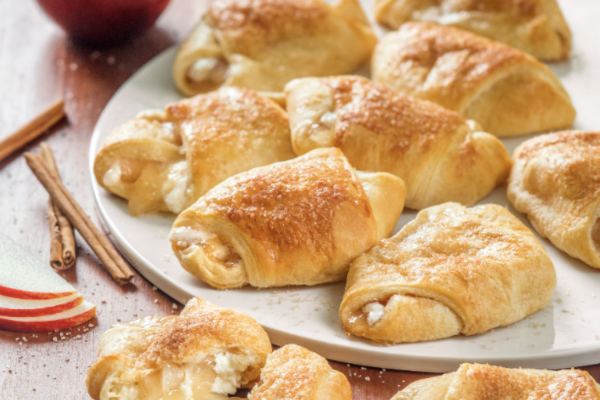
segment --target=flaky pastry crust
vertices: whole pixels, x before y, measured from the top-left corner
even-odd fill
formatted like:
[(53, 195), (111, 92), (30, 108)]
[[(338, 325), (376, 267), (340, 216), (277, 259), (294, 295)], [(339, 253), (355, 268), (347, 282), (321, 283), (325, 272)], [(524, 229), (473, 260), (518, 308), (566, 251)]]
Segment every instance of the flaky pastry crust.
[(114, 130), (104, 143), (95, 160), (94, 171), (97, 182), (108, 191), (128, 200), (130, 213), (134, 215), (163, 211), (179, 213), (214, 186), (235, 174), (260, 166), (293, 158), (287, 114), (280, 106), (253, 91), (242, 88), (224, 88), (219, 91), (170, 104), (165, 111), (146, 111)]
[(332, 369), (326, 359), (317, 354), (297, 345), (287, 345), (270, 354), (265, 366), (261, 372), (260, 380), (252, 390), (249, 396), (252, 400), (351, 400), (352, 396), (350, 384), (344, 374)]
[(467, 208), (455, 203), (446, 203), (422, 211), (396, 235), (389, 239), (384, 239), (352, 263), (348, 275), (345, 292), (340, 308), (340, 319), (346, 333), (386, 343), (414, 342), (439, 339), (459, 334), (470, 335), (482, 333), (496, 327), (511, 324), (544, 307), (549, 303), (556, 284), (556, 274), (549, 256), (530, 230), (504, 208), (497, 205), (485, 205)]
[(311, 285), (344, 280), (351, 260), (374, 245), (378, 238), (390, 235), (403, 207), (404, 201), (404, 185), (400, 178), (384, 173), (356, 173), (338, 148), (316, 150), (296, 159), (254, 169), (231, 178), (214, 188), (179, 216), (173, 226), (170, 237), (172, 247), (183, 268), (210, 285), (220, 289), (240, 287), (248, 284), (258, 287), (294, 285)]
[(281, 91), (286, 83), (295, 78), (307, 76), (322, 76), (352, 72), (370, 57), (377, 40), (357, 0), (342, 0), (332, 6), (320, 0), (215, 0), (204, 17), (181, 46), (173, 67), (174, 80), (180, 90), (189, 95), (210, 91), (222, 86), (240, 86), (263, 91)]
[(470, 205), (486, 195), (497, 185), (505, 181), (508, 176), (511, 164), (510, 156), (502, 143), (494, 136), (479, 130), (476, 123), (467, 121), (457, 114), (432, 103), (403, 95), (383, 85), (373, 83), (364, 78), (353, 76), (306, 78), (292, 81), (286, 87), (287, 105), (290, 121), (294, 151), (300, 155), (317, 148), (334, 146), (340, 148), (353, 166), (359, 170), (388, 172), (403, 179), (407, 187), (406, 206), (417, 210), (449, 201)]
[(399, 31), (388, 34), (376, 48), (372, 61), (373, 80), (384, 84), (405, 94), (432, 101), (458, 113), (467, 119), (473, 119), (480, 123), (485, 130), (500, 136), (512, 136), (535, 132), (566, 128), (573, 124), (576, 113), (568, 94), (552, 71), (545, 65), (529, 55), (514, 48), (456, 28), (444, 27), (431, 23), (413, 23), (405, 23)]
[(397, 393), (391, 400), (478, 400), (482, 399), (491, 400), (517, 399), (538, 400), (559, 400), (566, 399), (589, 400), (600, 400), (600, 387), (586, 371), (572, 369), (568, 370), (554, 371), (530, 369), (509, 369), (495, 366), (465, 363), (460, 366), (458, 371), (435, 377), (416, 381)]
[(397, 29), (407, 21), (435, 22), (442, 25), (456, 27), (509, 45), (544, 60), (561, 60), (567, 58), (571, 48), (571, 33), (556, 0), (388, 0), (375, 0), (375, 15), (378, 22), (392, 29)]
[[(267, 334), (257, 322), (249, 316), (230, 309), (219, 307), (198, 297), (189, 301), (179, 316), (152, 316), (113, 326), (101, 336), (97, 358), (89, 370), (86, 382), (89, 394), (95, 400), (144, 400), (168, 398), (171, 393), (178, 399), (190, 400), (194, 398), (226, 399), (229, 392), (219, 392), (219, 379), (234, 388), (246, 385), (257, 379), (271, 351), (271, 346)], [(237, 375), (233, 378), (220, 370), (220, 356), (234, 363)]]
[(537, 137), (520, 144), (514, 152), (515, 165), (511, 173), (507, 193), (509, 199), (517, 210), (526, 214), (536, 230), (561, 250), (595, 268), (600, 268), (600, 132), (580, 131), (566, 131)]

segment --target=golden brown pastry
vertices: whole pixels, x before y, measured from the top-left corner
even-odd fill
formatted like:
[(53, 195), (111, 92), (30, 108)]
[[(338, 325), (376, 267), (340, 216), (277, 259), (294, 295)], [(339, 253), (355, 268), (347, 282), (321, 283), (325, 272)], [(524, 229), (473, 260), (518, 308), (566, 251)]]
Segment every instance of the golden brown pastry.
[(406, 23), (398, 31), (388, 34), (376, 48), (372, 61), (373, 80), (387, 85), (403, 93), (432, 101), (457, 112), (465, 118), (477, 120), (485, 130), (500, 136), (510, 136), (569, 127), (573, 123), (576, 113), (569, 96), (554, 73), (545, 65), (529, 55), (514, 48), (459, 29), (428, 23)]
[(261, 373), (260, 381), (252, 390), (248, 398), (255, 400), (352, 400), (351, 386), (344, 374), (332, 369), (326, 359), (317, 354), (297, 345), (287, 345), (270, 354), (266, 364)]
[(460, 28), (509, 45), (544, 60), (561, 60), (567, 58), (571, 48), (571, 33), (558, 5), (555, 0), (394, 0), (375, 0), (375, 14), (378, 22), (392, 29), (397, 29), (404, 23), (410, 21), (435, 22), (442, 25)]
[(233, 310), (219, 307), (198, 297), (189, 301), (179, 316), (152, 316), (112, 326), (100, 339), (97, 361), (90, 367), (86, 381), (89, 394), (95, 400), (182, 400), (203, 399), (210, 400), (227, 399), (229, 394), (234, 394), (238, 388), (246, 386), (256, 380), (271, 351), (271, 346), (267, 334), (253, 318)]
[(260, 166), (294, 158), (287, 115), (280, 106), (250, 90), (241, 88), (224, 88), (218, 91), (168, 105), (165, 111), (157, 110), (146, 111), (114, 130), (104, 143), (95, 160), (94, 171), (97, 182), (108, 191), (129, 200), (129, 211), (133, 215), (163, 211), (179, 213), (211, 188), (233, 175)]
[(537, 137), (520, 144), (514, 152), (515, 165), (512, 170), (507, 193), (509, 199), (517, 210), (526, 214), (534, 227), (541, 236), (546, 237), (561, 250), (595, 268), (600, 268), (600, 132), (578, 131), (566, 131)]
[(242, 287), (249, 284), (256, 287), (295, 285), (312, 285), (343, 280), (346, 276), (350, 262), (357, 256), (372, 247), (379, 238), (390, 236), (404, 205), (405, 188), (401, 179), (386, 173), (356, 173), (338, 148), (316, 150), (296, 159), (259, 168), (234, 176), (216, 187), (179, 215), (174, 224), (170, 236), (172, 248), (184, 269), (215, 288), (221, 289)]
[(505, 181), (508, 176), (511, 164), (510, 156), (502, 143), (495, 136), (480, 131), (476, 123), (465, 120), (457, 114), (432, 103), (403, 95), (382, 85), (373, 83), (364, 78), (349, 76), (323, 78), (306, 78), (293, 81), (286, 86), (287, 101), (294, 151), (300, 155), (317, 148), (334, 146), (340, 148), (353, 166), (359, 170), (389, 172), (403, 179), (407, 187), (406, 206), (417, 210), (449, 201), (470, 205), (485, 196), (497, 185)]
[(568, 370), (554, 371), (530, 369), (509, 369), (495, 366), (465, 363), (460, 366), (458, 371), (414, 382), (396, 394), (391, 400), (505, 400), (509, 399), (538, 400), (600, 400), (600, 387), (588, 372), (574, 369)]
[(189, 95), (211, 91), (223, 86), (239, 86), (264, 91), (281, 91), (286, 83), (294, 78), (349, 73), (355, 70), (370, 57), (377, 40), (357, 0), (341, 0), (333, 7), (320, 0), (214, 0), (204, 17), (180, 47), (173, 68), (174, 81), (181, 90)]
[(394, 237), (382, 240), (369, 251), (357, 258), (351, 265), (340, 310), (340, 319), (346, 333), (385, 343), (415, 342), (440, 339), (460, 334), (471, 335), (482, 333), (499, 326), (509, 325), (544, 307), (549, 303), (556, 284), (556, 277), (553, 265), (544, 248), (526, 227), (503, 207), (496, 205), (485, 205), (467, 208), (455, 203), (446, 203), (422, 211)]

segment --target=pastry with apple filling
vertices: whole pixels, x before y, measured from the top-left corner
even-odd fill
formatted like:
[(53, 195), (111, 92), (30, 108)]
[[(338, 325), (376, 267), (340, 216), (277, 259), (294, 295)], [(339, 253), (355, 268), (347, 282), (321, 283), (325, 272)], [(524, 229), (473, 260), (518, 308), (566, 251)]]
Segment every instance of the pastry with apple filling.
[(460, 29), (428, 23), (411, 22), (403, 25), (399, 31), (390, 33), (378, 44), (372, 59), (373, 80), (406, 94), (431, 101), (457, 112), (466, 119), (473, 119), (479, 122), (485, 130), (499, 136), (513, 136), (536, 132), (567, 128), (573, 124), (576, 113), (568, 94), (552, 70), (528, 54), (509, 46)]
[(405, 193), (403, 181), (392, 174), (359, 172), (355, 171), (338, 148), (316, 150), (292, 160), (254, 169), (230, 178), (210, 191), (177, 217), (170, 235), (171, 246), (184, 269), (215, 288), (222, 289), (241, 287), (248, 284), (257, 287), (296, 285), (312, 285), (343, 280), (353, 259), (373, 246), (378, 240), (391, 234), (403, 208)]
[(600, 387), (586, 371), (572, 369), (568, 370), (553, 371), (532, 369), (511, 369), (488, 365), (464, 363), (454, 372), (426, 379), (422, 379), (412, 383), (396, 394), (391, 400), (478, 400), (482, 399), (491, 400), (519, 399), (536, 400), (556, 400), (560, 399), (595, 400), (600, 400)]
[(290, 159), (295, 156), (292, 149), (287, 115), (283, 109), (272, 101), (250, 90), (242, 88), (224, 88), (218, 91), (170, 104), (163, 110), (146, 111), (114, 130), (104, 143), (95, 159), (94, 172), (97, 182), (108, 191), (128, 200), (130, 214), (135, 215), (164, 211), (178, 214), (213, 187), (229, 177), (252, 168)]
[(327, 360), (317, 354), (297, 345), (287, 345), (269, 354), (266, 364), (261, 373), (260, 379), (247, 398), (255, 400), (352, 400), (352, 394), (350, 384), (344, 374), (332, 369)]
[(548, 239), (561, 250), (595, 268), (600, 269), (600, 132), (580, 131), (566, 131), (536, 137), (521, 144), (514, 152), (515, 164), (511, 173), (507, 193), (509, 199), (517, 210), (526, 214), (537, 232)]
[(495, 0), (489, 1), (468, 0), (375, 0), (375, 15), (378, 22), (392, 29), (397, 29), (407, 21), (435, 22), (441, 25), (456, 27), (509, 45), (544, 60), (561, 60), (567, 57), (571, 49), (571, 33), (556, 0)]
[(334, 146), (340, 148), (353, 166), (359, 170), (388, 172), (403, 179), (407, 188), (406, 204), (408, 208), (419, 209), (450, 201), (471, 205), (486, 195), (495, 187), (507, 179), (511, 165), (510, 156), (502, 143), (493, 135), (483, 132), (475, 121), (467, 121), (456, 113), (432, 103), (401, 94), (387, 87), (356, 76), (296, 79), (286, 86), (287, 106), (292, 134), (292, 142), (296, 154), (302, 154), (317, 148)]
[(214, 0), (199, 23), (181, 46), (173, 66), (173, 74), (175, 82), (181, 91), (188, 95), (211, 91), (223, 86), (239, 86), (267, 92), (280, 92), (286, 83), (295, 78), (309, 76), (322, 76), (349, 73), (355, 70), (370, 57), (377, 40), (357, 0), (342, 0), (332, 6), (320, 0)]
[(340, 319), (346, 333), (385, 343), (417, 342), (446, 338), (460, 334), (473, 335), (485, 332), (496, 327), (512, 324), (545, 307), (550, 301), (556, 285), (556, 275), (552, 261), (533, 233), (503, 207), (496, 205), (484, 205), (468, 208), (455, 203), (446, 203), (420, 211), (417, 217), (392, 238), (382, 240), (370, 250), (357, 258), (351, 265), (340, 310)]
[(219, 307), (198, 297), (189, 301), (179, 316), (152, 316), (113, 326), (101, 336), (97, 361), (90, 367), (86, 381), (89, 394), (95, 400), (125, 399), (130, 400), (190, 400), (194, 399), (225, 400), (239, 388), (247, 387), (257, 379), (271, 351), (271, 346), (267, 334), (257, 322), (249, 316), (230, 309)]

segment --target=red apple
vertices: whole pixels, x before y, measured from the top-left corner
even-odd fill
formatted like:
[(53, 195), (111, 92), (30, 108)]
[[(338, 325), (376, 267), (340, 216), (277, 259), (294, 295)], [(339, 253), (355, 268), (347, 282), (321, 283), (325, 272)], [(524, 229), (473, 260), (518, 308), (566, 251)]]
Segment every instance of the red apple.
[(109, 45), (121, 42), (141, 33), (153, 25), (170, 0), (37, 0), (44, 11), (75, 40), (95, 45)]
[(69, 310), (55, 314), (35, 317), (0, 317), (0, 329), (4, 330), (29, 333), (38, 332), (46, 332), (54, 330), (60, 330), (70, 328), (86, 322), (95, 317), (96, 313), (96, 307), (85, 300), (82, 304)]
[(62, 298), (47, 300), (32, 300), (12, 299), (4, 296), (0, 296), (0, 318), (4, 316), (9, 317), (34, 317), (55, 314), (69, 310), (78, 306), (84, 301), (83, 296), (76, 294), (77, 295)]

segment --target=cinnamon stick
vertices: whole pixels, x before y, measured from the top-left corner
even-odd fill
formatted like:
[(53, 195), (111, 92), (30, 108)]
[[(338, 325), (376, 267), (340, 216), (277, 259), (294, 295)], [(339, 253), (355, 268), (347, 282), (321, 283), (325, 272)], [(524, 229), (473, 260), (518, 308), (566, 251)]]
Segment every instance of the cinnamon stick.
[[(75, 240), (72, 227), (68, 220), (61, 211), (59, 207), (56, 207), (51, 197), (48, 203), (48, 218), (50, 226), (51, 238), (51, 253), (50, 262), (51, 266), (58, 270), (65, 270), (70, 268), (74, 265), (76, 258)], [(41, 143), (42, 156), (51, 174), (56, 180), (61, 180), (53, 153), (50, 147), (45, 143)]]
[(50, 231), (50, 265), (57, 270), (66, 270), (63, 260), (62, 253), (63, 248), (62, 241), (62, 237), (56, 211), (55, 212), (53, 201), (49, 198), (47, 213)]
[(60, 181), (55, 179), (50, 172), (42, 157), (26, 152), (24, 156), (29, 167), (48, 192), (55, 203), (69, 220), (96, 254), (105, 267), (118, 284), (124, 285), (130, 281), (133, 277), (133, 273), (127, 264), (104, 235), (96, 227)]
[(36, 117), (0, 143), (0, 161), (27, 144), (39, 136), (65, 116), (63, 99), (58, 101), (45, 110)]

